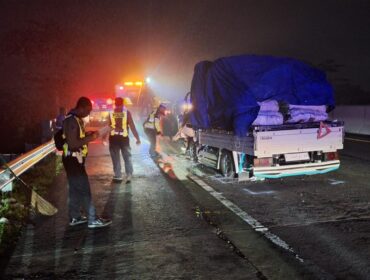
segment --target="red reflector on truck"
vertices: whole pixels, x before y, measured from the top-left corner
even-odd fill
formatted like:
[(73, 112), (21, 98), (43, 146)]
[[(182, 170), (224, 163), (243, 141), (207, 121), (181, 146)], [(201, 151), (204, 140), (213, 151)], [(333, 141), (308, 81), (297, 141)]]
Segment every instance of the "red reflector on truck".
[(273, 159), (271, 158), (255, 158), (254, 161), (254, 166), (257, 167), (268, 166), (272, 166)]
[(339, 157), (338, 152), (327, 152), (329, 153), (324, 153), (325, 157), (325, 160), (339, 160)]

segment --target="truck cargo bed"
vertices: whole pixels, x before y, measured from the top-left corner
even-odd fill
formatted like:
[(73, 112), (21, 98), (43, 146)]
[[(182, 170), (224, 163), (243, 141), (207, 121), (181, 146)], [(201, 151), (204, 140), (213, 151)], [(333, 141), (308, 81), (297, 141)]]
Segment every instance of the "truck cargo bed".
[(249, 134), (244, 137), (239, 137), (230, 132), (217, 130), (199, 130), (197, 137), (200, 145), (206, 145), (237, 152), (244, 153), (258, 157), (270, 157), (281, 154), (309, 152), (315, 151), (328, 152), (336, 151), (343, 148), (343, 122), (326, 122), (324, 123), (316, 123), (294, 124), (271, 126), (259, 126), (253, 127)]

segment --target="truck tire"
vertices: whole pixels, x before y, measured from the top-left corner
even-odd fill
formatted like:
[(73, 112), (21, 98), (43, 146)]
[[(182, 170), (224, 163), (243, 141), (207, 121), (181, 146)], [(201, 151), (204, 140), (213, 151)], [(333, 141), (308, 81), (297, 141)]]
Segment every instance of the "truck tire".
[(235, 176), (235, 169), (233, 159), (231, 152), (227, 151), (223, 151), (221, 156), (220, 163), (220, 169), (223, 176), (227, 178), (234, 178)]

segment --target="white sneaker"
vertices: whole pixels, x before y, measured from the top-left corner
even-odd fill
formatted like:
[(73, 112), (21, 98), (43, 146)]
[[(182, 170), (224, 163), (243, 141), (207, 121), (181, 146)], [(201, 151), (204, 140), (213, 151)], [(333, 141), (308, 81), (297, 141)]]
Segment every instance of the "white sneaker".
[(126, 183), (130, 183), (132, 178), (132, 175), (127, 175), (126, 179)]
[(106, 219), (99, 218), (93, 221), (88, 223), (88, 228), (98, 228), (105, 227), (113, 223), (111, 222), (113, 221)]
[(123, 177), (121, 176), (113, 176), (113, 181), (122, 181), (123, 179)]
[(81, 216), (77, 218), (72, 218), (70, 221), (69, 225), (72, 226), (78, 225), (83, 223), (87, 223), (87, 217), (83, 216)]

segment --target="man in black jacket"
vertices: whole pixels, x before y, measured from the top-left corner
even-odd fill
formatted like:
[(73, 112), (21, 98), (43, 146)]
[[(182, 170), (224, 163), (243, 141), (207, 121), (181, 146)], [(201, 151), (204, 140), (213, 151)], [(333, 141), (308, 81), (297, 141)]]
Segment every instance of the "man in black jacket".
[[(88, 222), (88, 228), (98, 228), (108, 226), (112, 221), (101, 219), (96, 216), (96, 211), (92, 201), (90, 186), (85, 167), (85, 162), (88, 152), (87, 144), (95, 139), (99, 136), (97, 132), (90, 133), (86, 133), (83, 119), (89, 115), (92, 109), (92, 103), (87, 97), (80, 97), (76, 106), (67, 116), (63, 123), (63, 132), (66, 142), (63, 147), (63, 164), (66, 171), (69, 187), (69, 198), (68, 203), (69, 207), (70, 225), (73, 226)], [(80, 213), (81, 207), (88, 215), (88, 219)]]

